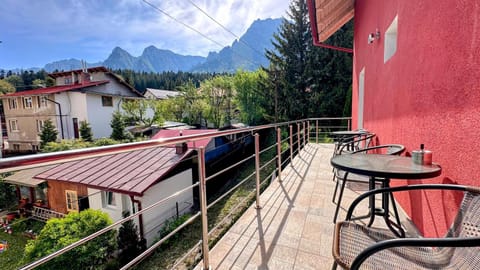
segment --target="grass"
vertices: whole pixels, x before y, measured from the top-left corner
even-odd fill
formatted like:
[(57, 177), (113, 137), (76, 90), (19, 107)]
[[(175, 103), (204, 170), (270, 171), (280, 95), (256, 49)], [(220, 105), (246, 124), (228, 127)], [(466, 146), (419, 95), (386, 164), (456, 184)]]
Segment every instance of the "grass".
[(31, 229), (36, 232), (39, 233), (44, 224), (40, 222), (33, 220), (21, 219), (17, 219), (12, 222), (13, 233), (11, 234), (4, 232), (3, 227), (0, 231), (0, 241), (7, 241), (9, 247), (2, 253), (0, 253), (0, 269), (4, 270), (17, 269), (22, 266), (22, 262), (25, 246), (30, 238), (23, 235), (23, 232)]

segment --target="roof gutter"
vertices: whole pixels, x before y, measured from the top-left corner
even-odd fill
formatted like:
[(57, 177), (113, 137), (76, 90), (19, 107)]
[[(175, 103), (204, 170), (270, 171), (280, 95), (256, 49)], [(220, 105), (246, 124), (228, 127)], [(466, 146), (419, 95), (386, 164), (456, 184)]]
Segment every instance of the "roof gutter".
[(354, 54), (353, 53), (353, 49), (335, 46), (329, 45), (319, 41), (318, 36), (317, 22), (315, 14), (316, 9), (315, 4), (315, 0), (309, 0), (307, 2), (309, 13), (310, 23), (311, 27), (311, 31), (313, 39), (313, 45), (319, 47), (345, 52)]

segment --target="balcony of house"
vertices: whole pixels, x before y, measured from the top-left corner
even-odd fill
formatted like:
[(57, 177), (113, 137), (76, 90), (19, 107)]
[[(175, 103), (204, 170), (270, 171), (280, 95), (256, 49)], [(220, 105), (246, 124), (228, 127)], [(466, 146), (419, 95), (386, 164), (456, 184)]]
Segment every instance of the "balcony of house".
[[(383, 153), (380, 146), (369, 147), (375, 144), (374, 134), (363, 130), (350, 131), (350, 118), (315, 118), (284, 123), (199, 134), (100, 148), (5, 160), (0, 163), (2, 171), (15, 170), (48, 164), (61, 164), (85, 159), (160, 147), (176, 146), (177, 150), (192, 145), (200, 145), (201, 140), (223, 137), (229, 138), (228, 144), (251, 142), (252, 152), (237, 153), (237, 160), (231, 154), (220, 168), (218, 160), (213, 167), (206, 161), (207, 153), (216, 149), (200, 146), (185, 156), (195, 168), (191, 185), (184, 186), (150, 204), (144, 204), (128, 216), (116, 220), (110, 225), (95, 233), (26, 265), (23, 269), (33, 269), (111, 230), (117, 230), (122, 223), (132, 220), (137, 221), (152, 215), (160, 208), (186, 194), (194, 194), (193, 204), (188, 215), (184, 219), (149, 243), (148, 247), (120, 268), (159, 269), (331, 269), (336, 260), (343, 267), (345, 262), (352, 263), (354, 256), (343, 260), (344, 253), (350, 250), (357, 256), (366, 247), (385, 238), (401, 240), (419, 236), (419, 232), (399, 203), (395, 203), (392, 191), (402, 191), (404, 187), (389, 189), (390, 178), (418, 179), (438, 176), (442, 168), (434, 164), (415, 163), (412, 157), (398, 156), (405, 148), (396, 149), (397, 145), (388, 145)], [(366, 174), (358, 181), (350, 181), (345, 172), (350, 172), (340, 161), (363, 157), (370, 156), (376, 158), (371, 164), (382, 167), (370, 169), (378, 174)], [(390, 263), (391, 257), (383, 255), (367, 262), (371, 264)], [(474, 237), (461, 244), (449, 244), (456, 245), (478, 246), (480, 239)], [(395, 165), (390, 176), (384, 173), (382, 162)], [(213, 183), (236, 178), (218, 189)], [(424, 266), (420, 259), (413, 262), (413, 266)], [(350, 173), (362, 176), (362, 169), (357, 169)], [(462, 187), (452, 187), (456, 190), (465, 191)], [(366, 164), (354, 159), (349, 162)], [(332, 139), (336, 132), (342, 136)], [(122, 184), (133, 180), (124, 178)], [(440, 247), (436, 242), (429, 246)], [(439, 184), (431, 189), (441, 189)], [(360, 230), (351, 231), (349, 226)], [(71, 163), (67, 166), (79, 167)], [(479, 248), (469, 248), (476, 252)], [(412, 196), (420, 195), (414, 191)], [(466, 255), (469, 260), (477, 261)]]

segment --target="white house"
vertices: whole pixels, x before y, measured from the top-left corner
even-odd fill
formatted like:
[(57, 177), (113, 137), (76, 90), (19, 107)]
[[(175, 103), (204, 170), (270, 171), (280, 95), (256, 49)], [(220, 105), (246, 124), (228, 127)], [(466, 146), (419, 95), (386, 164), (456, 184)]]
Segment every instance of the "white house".
[(126, 99), (144, 98), (140, 93), (118, 76), (110, 72), (104, 67), (89, 68), (49, 74), (56, 82), (56, 86), (6, 94), (0, 97), (2, 99), (8, 136), (7, 143), (9, 149), (14, 151), (37, 150), (40, 142), (39, 134), (46, 120), (50, 119), (58, 129), (58, 139), (70, 139), (79, 138), (80, 121), (87, 121), (91, 126), (94, 138), (107, 137), (111, 134), (110, 122), (114, 111), (119, 110), (121, 102)]
[[(36, 175), (34, 179), (48, 181), (48, 208), (60, 213), (77, 212), (87, 208), (98, 209), (108, 213), (114, 222), (122, 218), (122, 213), (126, 211), (133, 213), (152, 205), (178, 191), (192, 185), (192, 164), (190, 158), (194, 151), (186, 149), (178, 149), (170, 147), (156, 147), (145, 149), (62, 163)], [(179, 195), (144, 213), (135, 219), (141, 236), (147, 240), (147, 245), (151, 245), (166, 220), (189, 211), (193, 204), (193, 189), (184, 192)]]
[(160, 100), (166, 99), (177, 96), (181, 93), (177, 91), (166, 90), (150, 88), (146, 88), (144, 95), (145, 98), (154, 99), (162, 99)]

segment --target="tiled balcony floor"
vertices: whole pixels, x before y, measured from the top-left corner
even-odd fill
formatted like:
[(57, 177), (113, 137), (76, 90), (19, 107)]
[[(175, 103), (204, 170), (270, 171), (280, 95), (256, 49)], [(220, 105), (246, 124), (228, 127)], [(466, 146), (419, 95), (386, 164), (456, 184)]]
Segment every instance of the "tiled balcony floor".
[[(331, 269), (333, 261), (331, 250), (334, 226), (332, 221), (336, 205), (331, 200), (335, 184), (332, 180), (332, 168), (330, 164), (333, 148), (333, 144), (308, 144), (294, 160), (294, 167), (288, 166), (282, 173), (282, 182), (273, 181), (261, 196), (261, 209), (257, 210), (253, 204), (215, 246), (210, 250), (210, 269), (270, 269), (274, 270), (287, 269)], [(342, 205), (345, 207), (364, 190), (354, 191), (346, 188)], [(345, 215), (345, 209), (341, 209), (338, 220), (342, 220)], [(201, 263), (195, 269), (200, 269)], [(366, 212), (366, 204), (363, 208)]]

